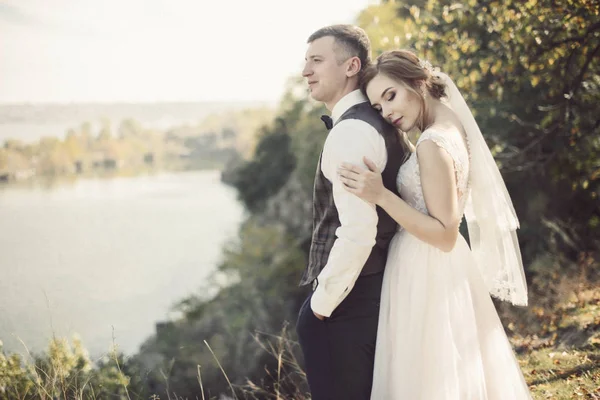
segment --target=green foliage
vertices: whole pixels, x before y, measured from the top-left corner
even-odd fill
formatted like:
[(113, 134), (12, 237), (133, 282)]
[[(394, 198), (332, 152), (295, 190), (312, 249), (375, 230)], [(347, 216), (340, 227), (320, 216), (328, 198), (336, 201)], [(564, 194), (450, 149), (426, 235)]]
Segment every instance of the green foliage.
[(6, 355), (0, 346), (0, 399), (4, 400), (23, 399), (94, 399), (99, 398), (128, 399), (132, 393), (140, 393), (140, 385), (136, 385), (133, 392), (130, 379), (124, 372), (123, 368), (127, 368), (122, 355), (118, 355), (115, 351), (95, 365), (91, 361), (87, 352), (79, 339), (74, 338), (71, 345), (66, 339), (55, 338), (50, 341), (48, 349), (44, 354), (35, 356), (31, 361), (24, 360), (19, 354)]
[[(295, 239), (278, 227), (263, 226), (251, 218), (241, 228), (239, 238), (226, 247), (223, 260), (217, 274), (201, 294), (186, 299), (179, 304), (178, 309), (184, 317), (157, 330), (157, 336), (147, 343), (138, 357), (139, 363), (149, 368), (149, 386), (154, 387), (157, 393), (164, 393), (170, 386), (180, 396), (193, 398), (198, 391), (197, 366), (201, 367), (203, 381), (208, 393), (213, 394), (229, 392), (229, 387), (204, 339), (208, 343), (226, 372), (237, 383), (242, 383), (247, 378), (257, 382), (264, 381), (264, 367), (272, 369), (276, 361), (267, 355), (253, 336), (258, 332), (279, 332), (284, 320), (295, 320), (295, 314), (305, 291), (297, 286), (301, 272), (297, 267), (305, 263), (304, 254), (293, 244)], [(163, 360), (157, 364), (149, 362), (152, 360)]]
[(36, 177), (48, 178), (99, 175), (132, 175), (159, 169), (182, 170), (213, 168), (221, 168), (231, 159), (237, 157), (247, 158), (254, 148), (258, 128), (272, 119), (273, 111), (267, 108), (256, 108), (219, 115), (211, 115), (195, 126), (175, 126), (164, 132), (145, 128), (138, 122), (132, 119), (126, 119), (121, 122), (116, 132), (112, 132), (110, 121), (104, 119), (98, 132), (93, 132), (90, 123), (83, 123), (78, 129), (70, 129), (63, 140), (56, 137), (45, 137), (40, 139), (38, 143), (26, 144), (16, 140), (7, 140), (0, 150), (0, 178), (4, 181), (16, 181)]
[(287, 132), (285, 122), (281, 119), (277, 119), (273, 127), (263, 127), (255, 151), (253, 159), (243, 163), (231, 172), (230, 182), (238, 191), (240, 198), (248, 209), (253, 212), (257, 212), (263, 208), (266, 200), (276, 194), (288, 179), (290, 174), (295, 167), (296, 160), (290, 149), (291, 139)]

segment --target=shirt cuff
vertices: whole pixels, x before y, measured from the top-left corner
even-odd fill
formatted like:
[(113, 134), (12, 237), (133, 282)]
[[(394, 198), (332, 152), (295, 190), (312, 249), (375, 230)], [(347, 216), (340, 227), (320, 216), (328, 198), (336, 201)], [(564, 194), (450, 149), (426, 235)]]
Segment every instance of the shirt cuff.
[[(318, 284), (317, 287), (313, 293), (311, 299), (311, 307), (312, 311), (325, 317), (330, 317), (332, 313), (339, 304), (339, 299), (337, 296), (333, 297), (327, 294), (324, 287), (320, 284)], [(345, 294), (348, 288), (342, 291), (342, 294)]]

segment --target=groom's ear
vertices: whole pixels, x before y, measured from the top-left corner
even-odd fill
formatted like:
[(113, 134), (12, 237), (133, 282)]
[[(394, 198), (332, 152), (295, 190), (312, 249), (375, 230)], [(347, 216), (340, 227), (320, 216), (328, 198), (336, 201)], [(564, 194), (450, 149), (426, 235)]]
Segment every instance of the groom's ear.
[(349, 62), (347, 68), (346, 74), (348, 78), (350, 78), (356, 76), (361, 70), (362, 66), (359, 57), (356, 56), (351, 58), (350, 57)]

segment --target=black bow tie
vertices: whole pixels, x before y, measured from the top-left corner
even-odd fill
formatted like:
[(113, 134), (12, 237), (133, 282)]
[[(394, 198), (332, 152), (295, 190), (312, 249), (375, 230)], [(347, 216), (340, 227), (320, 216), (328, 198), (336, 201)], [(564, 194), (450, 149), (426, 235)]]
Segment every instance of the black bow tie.
[(327, 115), (322, 115), (320, 118), (324, 123), (327, 129), (327, 130), (331, 130), (333, 126), (333, 121), (331, 117)]

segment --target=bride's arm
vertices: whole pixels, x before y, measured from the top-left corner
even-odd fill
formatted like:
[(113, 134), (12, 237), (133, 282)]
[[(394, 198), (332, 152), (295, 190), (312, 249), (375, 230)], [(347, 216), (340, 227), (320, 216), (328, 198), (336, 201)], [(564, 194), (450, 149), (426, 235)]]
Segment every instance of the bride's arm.
[(407, 231), (418, 238), (444, 251), (451, 251), (456, 243), (461, 218), (458, 208), (456, 182), (453, 160), (447, 152), (430, 140), (423, 140), (417, 148), (421, 180), (425, 202), (430, 215), (423, 214), (409, 205), (394, 193), (383, 186), (380, 173), (372, 163), (367, 163), (371, 171), (366, 171), (356, 167), (344, 165), (340, 169), (341, 178), (347, 189), (362, 198), (375, 203), (381, 207), (400, 225)]

